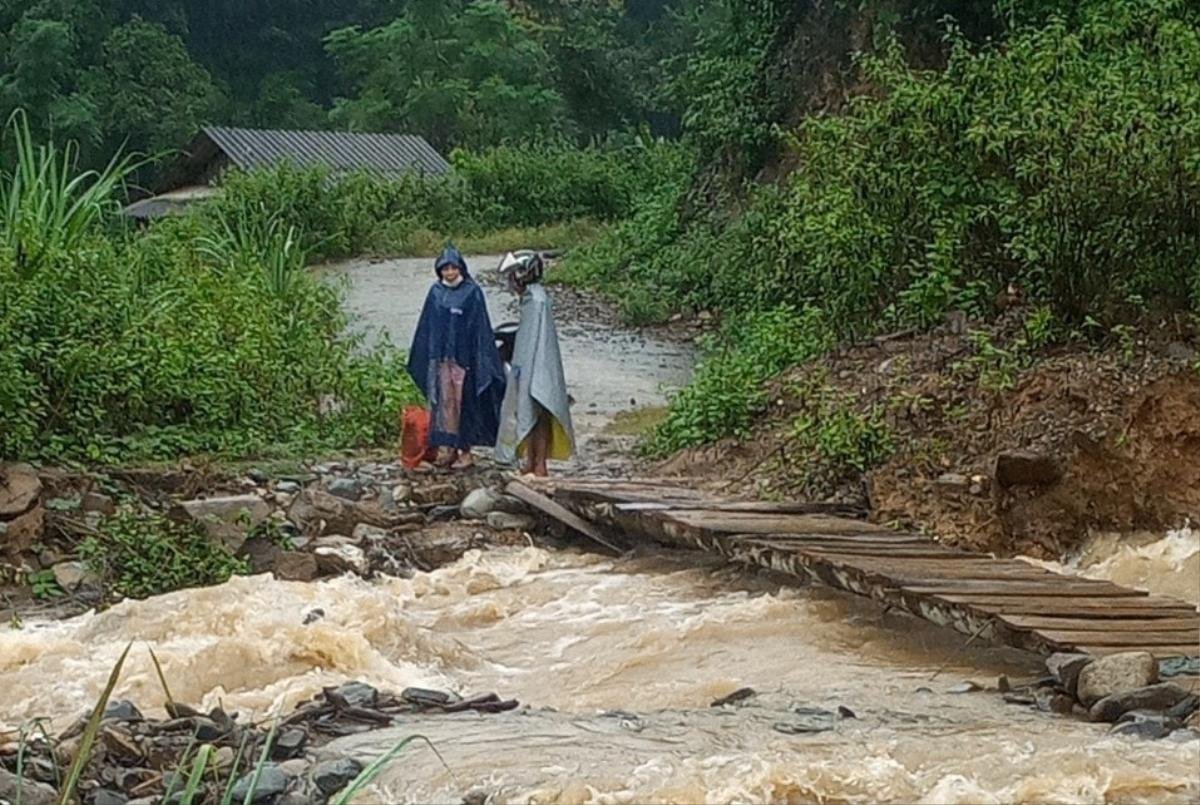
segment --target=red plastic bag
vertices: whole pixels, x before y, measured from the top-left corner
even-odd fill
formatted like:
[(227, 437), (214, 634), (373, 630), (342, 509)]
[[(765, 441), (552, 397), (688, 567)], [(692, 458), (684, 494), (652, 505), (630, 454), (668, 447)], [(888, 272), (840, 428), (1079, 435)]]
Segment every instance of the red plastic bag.
[(408, 469), (414, 469), (424, 461), (435, 461), (438, 451), (428, 445), (431, 418), (428, 410), (419, 406), (407, 406), (402, 413), (401, 463)]

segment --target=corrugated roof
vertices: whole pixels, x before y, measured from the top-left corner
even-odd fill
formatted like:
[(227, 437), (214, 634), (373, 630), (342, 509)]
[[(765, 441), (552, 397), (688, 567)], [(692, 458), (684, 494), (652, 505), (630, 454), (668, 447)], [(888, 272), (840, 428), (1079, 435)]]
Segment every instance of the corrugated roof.
[(218, 127), (206, 127), (203, 131), (240, 169), (249, 170), (288, 161), (300, 167), (326, 167), (338, 172), (367, 170), (382, 174), (399, 174), (415, 170), (422, 173), (439, 175), (449, 172), (450, 165), (424, 138), (416, 135), (317, 131), (270, 130)]

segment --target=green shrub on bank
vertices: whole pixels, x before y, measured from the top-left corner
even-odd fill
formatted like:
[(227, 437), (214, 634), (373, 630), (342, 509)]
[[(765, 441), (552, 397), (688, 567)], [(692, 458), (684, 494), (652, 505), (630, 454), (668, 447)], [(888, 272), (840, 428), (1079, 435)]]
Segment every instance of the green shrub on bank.
[[(776, 184), (752, 187), (729, 218), (683, 219), (682, 188), (671, 188), (596, 244), (570, 257), (566, 277), (599, 285), (622, 299), (631, 318), (661, 319), (676, 310), (721, 309), (732, 315), (786, 305), (797, 311), (818, 311), (825, 341), (938, 323), (952, 309), (988, 317), (1014, 295), (1048, 313), (1061, 331), (1109, 331), (1149, 311), (1200, 310), (1200, 44), (1200, 12), (1182, 0), (1106, 0), (1080, 4), (1072, 25), (1056, 18), (1038, 27), (1018, 29), (1002, 42), (975, 49), (951, 30), (949, 59), (943, 71), (912, 70), (895, 46), (861, 64), (871, 91), (856, 99), (843, 115), (809, 117), (785, 137), (793, 170)], [(677, 404), (651, 447), (659, 451), (737, 432), (761, 400), (746, 376), (769, 376), (767, 364), (752, 371), (735, 361), (728, 386), (708, 377), (730, 354), (751, 355), (760, 349), (744, 341), (727, 343)], [(811, 353), (803, 346), (784, 361), (796, 362)]]
[[(98, 461), (210, 452), (242, 454), (300, 447), (374, 445), (394, 439), (400, 405), (416, 396), (399, 354), (386, 348), (365, 355), (347, 335), (340, 291), (305, 270), (312, 242), (283, 216), (249, 203), (206, 210), (201, 214), (163, 221), (143, 234), (125, 232), (108, 204), (65, 241), (51, 229), (26, 226), (35, 209), (21, 211), (21, 238), (14, 247), (10, 222), (0, 234), (0, 457), (75, 457)], [(42, 196), (61, 208), (86, 199), (87, 179), (79, 185), (47, 183)], [(0, 183), (11, 197), (23, 174), (0, 168)], [(45, 164), (63, 164), (64, 152), (49, 146), (40, 155)], [(299, 181), (285, 192), (312, 192)], [(26, 257), (38, 253), (36, 265)]]

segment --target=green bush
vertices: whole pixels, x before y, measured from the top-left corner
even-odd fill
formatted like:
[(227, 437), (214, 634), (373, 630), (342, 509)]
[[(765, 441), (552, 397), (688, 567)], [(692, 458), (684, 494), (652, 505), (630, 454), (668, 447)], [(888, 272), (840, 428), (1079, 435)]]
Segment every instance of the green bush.
[(209, 538), (194, 524), (179, 524), (158, 515), (120, 513), (101, 523), (99, 535), (88, 537), (78, 547), (79, 554), (109, 589), (127, 597), (144, 598), (179, 589), (222, 583), (235, 574), (249, 573), (249, 566)]
[[(841, 114), (808, 116), (791, 132), (780, 132), (790, 172), (772, 185), (755, 185), (723, 216), (685, 217), (687, 187), (669, 187), (595, 246), (571, 256), (566, 277), (600, 286), (660, 319), (679, 309), (720, 309), (732, 314), (778, 307), (819, 311), (823, 341), (858, 338), (881, 330), (932, 326), (954, 309), (989, 318), (997, 313), (996, 300), (1012, 291), (1054, 320), (1061, 332), (1110, 332), (1150, 311), (1200, 310), (1200, 63), (1200, 10), (1182, 0), (1098, 0), (1075, 4), (1070, 23), (1053, 16), (1039, 25), (1015, 28), (1006, 39), (975, 48), (951, 28), (947, 64), (942, 70), (914, 70), (895, 44), (860, 62), (866, 91)], [(738, 361), (728, 367), (729, 385), (712, 378), (709, 361), (651, 445), (656, 450), (738, 431), (756, 398), (748, 376), (767, 377), (766, 366), (750, 372)], [(732, 388), (744, 389), (743, 401), (714, 403)], [(745, 346), (732, 343), (717, 354), (741, 354)], [(739, 414), (713, 417), (712, 407)]]

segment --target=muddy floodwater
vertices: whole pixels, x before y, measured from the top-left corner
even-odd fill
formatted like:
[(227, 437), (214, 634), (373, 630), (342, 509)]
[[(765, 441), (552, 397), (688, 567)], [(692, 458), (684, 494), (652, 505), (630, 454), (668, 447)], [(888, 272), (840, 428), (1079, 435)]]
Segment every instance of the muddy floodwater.
[[(356, 678), (393, 691), (415, 685), (518, 698), (524, 708), (500, 715), (418, 716), (393, 729), (339, 740), (321, 751), (370, 758), (412, 733), (431, 738), (450, 770), (427, 749), (412, 747), (363, 797), (363, 802), (458, 802), (467, 791), (483, 788), (501, 802), (1080, 802), (1195, 802), (1200, 795), (1200, 742), (1147, 741), (1106, 735), (1106, 727), (1005, 704), (994, 691), (954, 693), (965, 679), (993, 688), (1000, 673), (1016, 679), (1038, 675), (1041, 668), (1031, 656), (1000, 648), (963, 648), (963, 637), (828, 589), (792, 587), (751, 571), (719, 566), (690, 553), (673, 552), (620, 560), (526, 548), (469, 554), (456, 564), (408, 580), (344, 578), (313, 584), (279, 582), (267, 577), (238, 578), (218, 587), (180, 592), (65, 621), (0, 629), (1, 729), (39, 715), (65, 723), (93, 702), (124, 643), (137, 641), (118, 694), (152, 705), (163, 700), (145, 645), (154, 646), (177, 700), (230, 707), (260, 716), (307, 698), (324, 686)], [(1156, 590), (1180, 585), (1200, 596), (1200, 532), (1183, 530), (1140, 548), (1092, 555), (1082, 570)], [(786, 734), (795, 706), (853, 710), (824, 733)], [(710, 708), (710, 702), (746, 685), (760, 693), (738, 707)], [(305, 626), (305, 615), (319, 608), (325, 615)]]

